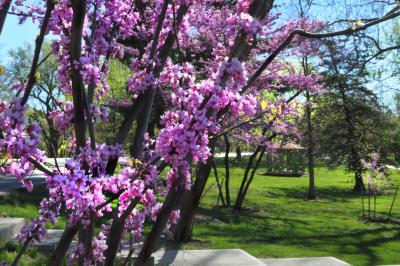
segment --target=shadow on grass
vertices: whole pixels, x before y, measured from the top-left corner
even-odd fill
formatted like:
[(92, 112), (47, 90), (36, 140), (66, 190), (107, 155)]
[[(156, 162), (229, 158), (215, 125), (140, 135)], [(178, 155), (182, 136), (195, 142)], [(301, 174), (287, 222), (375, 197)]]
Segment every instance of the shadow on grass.
[[(332, 186), (327, 187), (318, 187), (316, 195), (318, 200), (327, 200), (337, 202), (348, 202), (355, 198), (361, 198), (361, 192), (354, 192), (349, 189), (340, 188)], [(307, 198), (308, 191), (308, 187), (301, 186), (301, 187), (290, 188), (278, 187), (273, 187), (273, 194), (279, 197), (292, 198), (299, 199), (303, 199), (303, 200)]]
[[(298, 219), (274, 218), (271, 220), (279, 220), (284, 223), (281, 225), (252, 225), (243, 223), (239, 225), (233, 224), (223, 226), (217, 225), (211, 225), (215, 230), (202, 231), (196, 236), (205, 239), (216, 238), (221, 239), (225, 239), (229, 246), (224, 248), (241, 246), (244, 242), (253, 245), (263, 245), (268, 253), (268, 249), (265, 245), (270, 245), (294, 248), (310, 248), (316, 251), (321, 251), (330, 256), (338, 257), (346, 255), (354, 256), (358, 255), (366, 257), (363, 263), (368, 262), (364, 265), (376, 265), (380, 264), (379, 253), (375, 248), (383, 245), (400, 241), (400, 227), (390, 228), (383, 227), (372, 229), (358, 229), (351, 232), (330, 234), (326, 232), (319, 233), (318, 230), (311, 232), (306, 232), (310, 235), (304, 235), (304, 231), (297, 232), (299, 224), (310, 224)], [(389, 237), (381, 237), (386, 234), (392, 235)]]

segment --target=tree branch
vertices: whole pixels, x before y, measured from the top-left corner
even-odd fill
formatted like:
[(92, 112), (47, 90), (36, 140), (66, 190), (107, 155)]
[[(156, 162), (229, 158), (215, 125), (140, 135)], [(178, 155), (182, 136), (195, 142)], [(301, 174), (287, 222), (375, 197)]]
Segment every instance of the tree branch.
[(86, 145), (86, 128), (84, 108), (84, 90), (83, 81), (82, 77), (80, 73), (80, 69), (75, 69), (74, 64), (75, 61), (79, 62), (81, 56), (82, 42), (82, 36), (84, 20), (86, 15), (86, 1), (82, 0), (72, 0), (71, 2), (73, 11), (72, 26), (70, 42), (70, 56), (71, 74), (74, 110), (74, 125), (75, 130), (76, 146), (75, 155), (78, 155), (80, 152), (80, 148), (84, 148)]
[[(152, 93), (153, 90), (150, 86), (144, 93), (139, 95), (133, 104), (130, 108), (127, 115), (122, 123), (116, 136), (113, 142), (115, 146), (117, 143), (122, 144), (125, 140), (128, 133), (131, 128), (133, 123), (140, 111), (143, 106)], [(160, 65), (154, 67), (153, 73), (155, 78), (159, 77), (161, 72), (163, 69), (167, 59), (171, 52), (175, 39), (174, 34), (170, 30), (164, 44), (160, 48), (158, 57), (160, 61)], [(112, 175), (114, 171), (118, 161), (118, 157), (114, 157), (114, 159), (109, 159), (106, 170), (107, 174)], [(189, 8), (189, 7), (183, 4), (179, 8), (177, 14), (177, 22), (180, 23), (185, 15)]]
[(35, 51), (29, 76), (28, 82), (21, 101), (21, 106), (22, 106), (26, 103), (28, 99), (32, 89), (35, 82), (35, 74), (37, 67), (40, 53), (44, 37), (46, 33), (47, 27), (52, 11), (54, 8), (54, 0), (47, 0), (47, 6), (45, 16), (43, 20), (42, 25), (39, 36), (36, 39), (36, 44)]
[(267, 58), (261, 66), (252, 76), (248, 81), (246, 86), (241, 91), (246, 91), (250, 87), (266, 68), (276, 57), (286, 46), (288, 46), (295, 36), (298, 35), (309, 38), (322, 38), (331, 37), (349, 34), (363, 30), (380, 23), (394, 18), (399, 16), (400, 13), (394, 13), (364, 25), (353, 28), (349, 28), (345, 30), (328, 33), (320, 33), (322, 34), (314, 33), (309, 33), (303, 30), (299, 29), (293, 30), (287, 39)]

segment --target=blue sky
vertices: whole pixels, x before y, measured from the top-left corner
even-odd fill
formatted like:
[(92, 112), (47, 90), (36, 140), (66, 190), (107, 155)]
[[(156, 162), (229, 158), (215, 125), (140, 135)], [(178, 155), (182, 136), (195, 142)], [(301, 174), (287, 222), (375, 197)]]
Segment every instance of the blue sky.
[(31, 19), (28, 19), (24, 24), (20, 25), (18, 23), (18, 18), (16, 15), (12, 15), (8, 14), (5, 23), (2, 33), (0, 36), (0, 55), (1, 61), (6, 60), (7, 52), (8, 50), (17, 48), (18, 47), (23, 46), (24, 42), (26, 41), (30, 43), (34, 43), (36, 36), (39, 32), (38, 23), (33, 24)]
[[(33, 44), (36, 37), (39, 32), (38, 21), (33, 25), (31, 18), (28, 18), (22, 25), (18, 24), (18, 16), (9, 14), (6, 19), (0, 39), (0, 64), (5, 65), (10, 60), (7, 56), (7, 51), (11, 49), (15, 49), (24, 45), (24, 41)], [(283, 5), (278, 12), (281, 11), (285, 11), (286, 15), (288, 13), (292, 14), (296, 12), (294, 7), (289, 5)], [(390, 92), (381, 96), (382, 101), (388, 105), (394, 93)], [(52, 39), (58, 37), (51, 35), (46, 36), (47, 39)], [(372, 89), (376, 83), (374, 84), (368, 84), (367, 86)], [(386, 81), (386, 82), (393, 85), (393, 81)]]

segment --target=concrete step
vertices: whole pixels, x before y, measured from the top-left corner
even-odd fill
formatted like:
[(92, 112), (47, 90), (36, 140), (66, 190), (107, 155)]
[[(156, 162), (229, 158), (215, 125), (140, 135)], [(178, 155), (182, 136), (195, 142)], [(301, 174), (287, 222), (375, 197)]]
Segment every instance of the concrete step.
[(22, 227), (25, 225), (25, 219), (23, 218), (0, 218), (0, 238), (3, 239), (11, 239), (17, 235)]
[(38, 251), (50, 253), (53, 253), (55, 250), (64, 231), (65, 230), (54, 230), (50, 229), (52, 230), (48, 230), (48, 236), (44, 237), (42, 237), (42, 243), (35, 242), (33, 246), (37, 247)]
[(241, 249), (222, 249), (220, 250), (185, 250), (163, 251), (158, 251), (153, 253), (152, 256), (154, 256), (155, 261), (155, 265), (168, 265), (191, 266), (201, 265), (204, 266), (266, 266), (263, 262), (249, 254)]
[(350, 266), (352, 265), (333, 257), (311, 257), (309, 258), (295, 258), (273, 259), (259, 259), (268, 266), (322, 266), (320, 265), (327, 266)]

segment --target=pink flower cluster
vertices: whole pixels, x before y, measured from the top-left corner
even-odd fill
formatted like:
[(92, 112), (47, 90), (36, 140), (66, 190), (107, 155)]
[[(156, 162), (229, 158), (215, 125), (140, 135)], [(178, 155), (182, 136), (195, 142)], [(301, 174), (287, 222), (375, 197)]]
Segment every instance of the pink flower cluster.
[[(254, 36), (258, 34), (264, 37), (265, 33), (258, 19), (251, 16), (246, 12), (242, 12), (239, 14), (230, 14), (230, 17), (226, 20), (227, 24), (227, 28), (226, 37), (228, 38), (238, 33), (242, 28), (250, 40), (252, 40)], [(248, 9), (248, 3), (244, 1), (239, 1), (238, 4), (240, 6), (239, 10), (243, 10)]]
[[(211, 155), (208, 146), (207, 148), (208, 140), (207, 132), (209, 128), (214, 129), (215, 125), (208, 121), (205, 115), (205, 110), (201, 111), (197, 110), (193, 116), (186, 111), (177, 111), (176, 113), (168, 112), (162, 117), (161, 124), (166, 125), (157, 138), (157, 144), (156, 148), (161, 150), (162, 157), (173, 166), (180, 166), (183, 159), (189, 151), (192, 153), (194, 161), (201, 160), (204, 164), (207, 157)], [(193, 117), (197, 122), (192, 129), (189, 127)], [(198, 134), (194, 131), (197, 130)]]
[(99, 119), (104, 122), (110, 121), (108, 119), (108, 115), (107, 108), (105, 107), (100, 107), (99, 109), (99, 106), (94, 104), (90, 104), (90, 111), (92, 116), (93, 122), (93, 127), (97, 124), (98, 120)]
[(187, 82), (189, 86), (193, 85), (194, 77), (190, 74), (194, 72), (194, 68), (192, 64), (188, 63), (185, 63), (181, 66), (177, 65), (173, 65), (170, 61), (167, 61), (167, 66), (165, 69), (161, 74), (161, 76), (159, 80), (159, 83), (168, 83), (168, 85), (171, 85), (174, 89), (178, 87), (180, 79), (182, 79), (182, 83), (186, 81), (188, 81)]
[(39, 211), (40, 217), (35, 217), (33, 221), (30, 225), (24, 225), (21, 230), (17, 236), (18, 244), (27, 239), (33, 236), (33, 239), (30, 243), (31, 250), (35, 241), (41, 243), (41, 236), (47, 236), (47, 231), (44, 226), (49, 222), (53, 225), (57, 224), (57, 218), (59, 215), (59, 211), (61, 207), (61, 203), (56, 202), (54, 199), (49, 199), (44, 198), (40, 204)]
[(131, 76), (128, 83), (129, 88), (129, 92), (130, 91), (135, 93), (134, 98), (136, 98), (140, 93), (144, 93), (147, 89), (149, 87), (153, 88), (154, 90), (157, 84), (157, 78), (156, 80), (153, 73), (147, 74), (145, 70), (143, 70), (136, 73)]
[(71, 159), (66, 159), (66, 172), (62, 175), (55, 175), (54, 177), (48, 176), (46, 180), (48, 184), (47, 187), (49, 190), (50, 196), (57, 199), (58, 202), (63, 197), (66, 202), (66, 208), (73, 210), (68, 221), (68, 225), (72, 226), (82, 219), (88, 219), (89, 210), (92, 210), (99, 217), (103, 216), (102, 210), (111, 211), (110, 205), (107, 205), (99, 210), (95, 207), (105, 202), (105, 197), (102, 189), (108, 182), (109, 178), (104, 176), (94, 179), (86, 175), (84, 170), (81, 170), (81, 165), (79, 161)]
[(122, 157), (126, 157), (125, 151), (120, 143), (115, 145), (97, 144), (96, 142), (96, 149), (92, 150), (90, 142), (90, 137), (86, 143), (86, 148), (80, 148), (80, 153), (78, 157), (79, 162), (82, 167), (84, 161), (87, 161), (89, 165), (89, 168), (92, 172), (95, 167), (102, 173), (105, 171), (105, 162), (110, 158), (114, 158), (114, 156)]
[(24, 91), (24, 90), (26, 86), (26, 84), (21, 84), (21, 82), (20, 81), (16, 81), (16, 83), (15, 81), (10, 89), (11, 90), (17, 90), (15, 91), (20, 92)]
[[(74, 112), (74, 107), (72, 101), (66, 101), (64, 107), (62, 107), (62, 101), (58, 99), (57, 104), (64, 110), (60, 110), (56, 108), (52, 110), (50, 114), (49, 119), (55, 119), (55, 125), (58, 129), (60, 131), (60, 135), (63, 135), (65, 133), (69, 134), (72, 139), (71, 132), (68, 131), (73, 124)], [(106, 107), (100, 107), (94, 104), (90, 104), (90, 111), (92, 116), (93, 124), (94, 128), (100, 118), (104, 122), (108, 122), (108, 115)]]
[[(52, 110), (50, 114), (49, 119), (55, 119), (55, 127), (57, 127), (60, 132), (60, 135), (63, 135), (64, 133), (68, 133), (70, 127), (71, 127), (73, 123), (74, 113), (74, 109), (73, 104), (71, 101), (67, 101), (66, 100), (64, 108), (63, 106), (64, 111), (62, 111), (56, 108)], [(62, 105), (62, 101), (58, 99), (57, 103), (60, 107)]]
[(30, 180), (24, 182), (24, 178), (35, 169), (27, 159), (33, 157), (41, 162), (47, 161), (47, 159), (42, 151), (38, 150), (37, 146), (42, 142), (39, 140), (41, 129), (35, 122), (28, 125), (28, 119), (24, 118), (25, 111), (29, 108), (28, 104), (21, 106), (21, 99), (14, 96), (13, 95), (11, 108), (9, 108), (7, 102), (0, 102), (0, 129), (2, 133), (0, 140), (0, 151), (7, 153), (13, 153), (17, 155), (21, 155), (23, 157), (17, 162), (11, 162), (11, 164), (1, 164), (0, 171), (4, 176), (8, 172), (13, 175), (16, 175), (18, 182), (24, 184), (23, 186), (28, 188), (29, 191), (32, 191), (33, 186)]
[[(171, 223), (176, 224), (178, 219), (180, 218), (180, 210), (173, 210), (171, 213), (169, 222), (167, 224), (165, 228), (167, 229), (165, 230), (169, 230)], [(157, 216), (161, 209), (163, 205), (164, 204), (160, 202), (152, 209), (151, 218), (154, 222), (155, 221), (157, 220)]]
[(211, 71), (211, 76), (215, 81), (216, 84), (220, 84), (222, 77), (227, 77), (226, 86), (227, 88), (232, 89), (234, 93), (239, 92), (241, 88), (245, 86), (247, 81), (246, 73), (245, 69), (240, 61), (236, 58), (234, 58), (229, 62), (227, 57), (225, 60), (219, 62), (219, 65), (215, 64), (213, 69)]
[(373, 153), (374, 157), (373, 160), (370, 162), (361, 161), (366, 169), (366, 173), (362, 174), (363, 179), (367, 182), (366, 191), (367, 193), (371, 193), (375, 195), (378, 195), (380, 191), (383, 191), (384, 196), (389, 193), (390, 184), (395, 180), (391, 180), (385, 176), (385, 171), (382, 166), (378, 166), (378, 161), (379, 155), (378, 151)]

